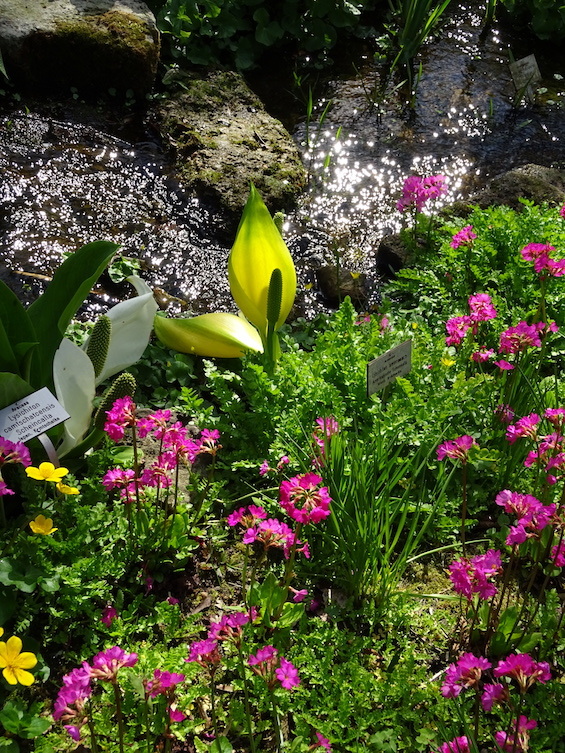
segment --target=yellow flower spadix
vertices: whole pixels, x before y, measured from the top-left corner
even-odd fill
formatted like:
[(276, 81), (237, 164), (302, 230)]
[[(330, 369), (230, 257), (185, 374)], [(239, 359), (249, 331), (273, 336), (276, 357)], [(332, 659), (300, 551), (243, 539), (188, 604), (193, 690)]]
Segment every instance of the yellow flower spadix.
[(208, 357), (233, 358), (240, 358), (249, 350), (263, 352), (263, 347), (260, 336), (256, 329), (245, 320), (235, 315), (227, 313), (211, 313), (191, 318), (183, 319), (169, 319), (157, 316), (154, 321), (154, 330), (158, 338), (165, 346), (181, 352)]
[(279, 317), (275, 326), (275, 331), (284, 323), (292, 307), (296, 293), (296, 273), (293, 261), (288, 249), (268, 210), (254, 186), (251, 185), (250, 193), (242, 216), (228, 262), (228, 277), (232, 295), (239, 308), (250, 322), (256, 326), (264, 338), (268, 328), (267, 315), (268, 290), (273, 271), (277, 268), (281, 270), (282, 280), (282, 296)]

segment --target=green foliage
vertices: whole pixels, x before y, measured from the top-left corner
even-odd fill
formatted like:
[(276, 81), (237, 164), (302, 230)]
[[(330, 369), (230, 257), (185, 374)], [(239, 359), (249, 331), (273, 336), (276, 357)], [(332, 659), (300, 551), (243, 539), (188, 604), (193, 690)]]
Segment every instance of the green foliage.
[(361, 12), (372, 7), (370, 0), (290, 0), (264, 3), (260, 0), (205, 0), (198, 2), (191, 0), (153, 0), (151, 4), (156, 13), (159, 28), (171, 41), (171, 51), (174, 57), (183, 57), (193, 64), (207, 65), (217, 62), (234, 63), (240, 70), (255, 66), (266, 48), (291, 42), (308, 52), (326, 51), (332, 48), (343, 30), (353, 31), (359, 25)]
[(527, 24), (540, 39), (557, 41), (565, 38), (565, 8), (559, 0), (500, 0), (513, 19), (513, 23), (520, 22)]

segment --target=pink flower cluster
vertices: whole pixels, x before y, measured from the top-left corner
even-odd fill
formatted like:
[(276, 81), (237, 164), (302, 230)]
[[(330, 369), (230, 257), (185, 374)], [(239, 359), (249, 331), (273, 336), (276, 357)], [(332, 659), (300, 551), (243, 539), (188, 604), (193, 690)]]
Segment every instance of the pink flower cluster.
[(92, 693), (91, 680), (98, 680), (116, 682), (118, 671), (123, 667), (132, 667), (137, 663), (138, 657), (136, 653), (128, 653), (119, 647), (115, 646), (96, 655), (90, 664), (84, 661), (80, 667), (74, 669), (63, 677), (63, 684), (54, 703), (53, 717), (56, 721), (73, 722), (73, 724), (64, 724), (65, 728), (74, 741), (80, 741), (81, 731), (82, 726), (88, 721), (87, 711), (85, 706)]
[(457, 317), (453, 317), (447, 320), (446, 325), (447, 336), (445, 341), (447, 345), (452, 345), (457, 346), (462, 343), (468, 331), (472, 330), (473, 335), (477, 334), (479, 323), (491, 320), (497, 317), (497, 312), (492, 303), (490, 296), (484, 293), (478, 293), (469, 297), (468, 302), (470, 313), (467, 315)]
[[(524, 464), (528, 468), (534, 466), (542, 466), (548, 474), (546, 478), (547, 482), (552, 485), (565, 477), (565, 437), (563, 433), (563, 428), (565, 424), (565, 408), (545, 409), (543, 416), (533, 413), (518, 419), (515, 423), (508, 426), (506, 436), (508, 441), (513, 444), (519, 439), (525, 438), (535, 442), (535, 449), (530, 451), (527, 455)], [(549, 424), (549, 428), (554, 430), (546, 434), (540, 433), (540, 426), (544, 420)]]
[(314, 473), (308, 473), (296, 476), (287, 481), (283, 481), (280, 486), (280, 504), (288, 515), (294, 520), (301, 524), (317, 523), (329, 516), (331, 499), (327, 487), (321, 486), (322, 478)]
[(502, 571), (501, 552), (497, 550), (488, 550), (485, 554), (475, 556), (469, 559), (464, 557), (459, 560), (454, 560), (449, 567), (449, 576), (455, 591), (471, 601), (473, 594), (477, 594), (480, 599), (486, 600), (497, 593), (497, 588), (491, 581)]
[(258, 542), (262, 544), (265, 552), (271, 548), (277, 548), (283, 551), (285, 558), (289, 558), (291, 549), (295, 546), (297, 551), (303, 553), (307, 559), (310, 555), (308, 545), (297, 538), (294, 532), (287, 524), (274, 518), (267, 519), (267, 514), (263, 507), (252, 505), (237, 509), (228, 516), (227, 521), (230, 526), (242, 525), (245, 530), (242, 540), (244, 544), (249, 545)]
[(300, 684), (300, 681), (297, 669), (293, 664), (282, 656), (279, 656), (276, 648), (270, 645), (267, 645), (257, 651), (255, 655), (249, 655), (248, 664), (253, 672), (262, 678), (270, 689), (274, 688), (278, 681), (283, 688), (290, 690)]
[(453, 440), (448, 440), (439, 445), (436, 451), (438, 460), (441, 461), (448, 457), (454, 460), (460, 460), (463, 464), (467, 463), (471, 448), (478, 446), (474, 438), (469, 435), (463, 435)]
[(223, 615), (217, 620), (210, 622), (208, 633), (205, 639), (193, 642), (189, 648), (189, 655), (184, 661), (189, 662), (194, 662), (214, 673), (221, 662), (221, 655), (219, 651), (219, 644), (223, 641), (230, 641), (236, 646), (241, 646), (244, 626), (257, 619), (258, 613), (256, 608), (252, 607), (249, 611), (236, 612), (230, 615)]
[(22, 443), (18, 442), (14, 442), (4, 437), (0, 436), (0, 496), (13, 495), (14, 491), (7, 486), (1, 475), (1, 469), (4, 465), (11, 464), (21, 464), (25, 467), (29, 467), (31, 464), (30, 454), (28, 448)]
[[(447, 668), (445, 680), (441, 687), (441, 694), (447, 698), (455, 698), (465, 689), (474, 688), (477, 694), (481, 693), (481, 704), (484, 711), (490, 712), (495, 704), (508, 704), (512, 709), (516, 706), (511, 702), (508, 682), (483, 682), (483, 674), (492, 669), (492, 664), (486, 659), (467, 652)], [(542, 661), (535, 661), (530, 655), (525, 654), (512, 654), (498, 662), (492, 673), (496, 679), (505, 678), (516, 681), (521, 695), (537, 682), (544, 684), (551, 679), (549, 663)], [(512, 722), (508, 730), (495, 732), (495, 739), (501, 750), (510, 753), (526, 753), (529, 746), (529, 732), (537, 726), (537, 722), (519, 714)], [(439, 747), (439, 753), (471, 753), (469, 740), (463, 735)]]
[(539, 500), (531, 495), (518, 493), (508, 490), (504, 490), (497, 495), (495, 503), (504, 508), (506, 513), (518, 515), (517, 525), (511, 526), (505, 543), (510, 546), (518, 545), (530, 538), (538, 537), (540, 531), (553, 521), (556, 509), (556, 505), (552, 503), (546, 506), (542, 504)]
[(186, 427), (179, 422), (170, 424), (171, 410), (160, 410), (145, 417), (137, 417), (137, 408), (130, 396), (116, 400), (111, 410), (107, 412), (107, 420), (104, 429), (115, 442), (123, 439), (127, 427), (131, 428), (142, 439), (151, 433), (160, 443), (161, 451), (154, 462), (137, 476), (133, 469), (123, 469), (119, 467), (108, 470), (102, 479), (102, 483), (107, 490), (119, 489), (121, 498), (127, 503), (132, 502), (138, 493), (149, 487), (160, 489), (168, 488), (173, 484), (174, 472), (179, 464), (192, 465), (199, 455), (210, 455), (215, 456), (221, 447), (219, 443), (220, 433), (216, 430), (203, 429), (199, 438), (193, 438)]
[(397, 209), (401, 212), (414, 208), (417, 212), (421, 212), (424, 206), (429, 200), (436, 199), (443, 195), (447, 192), (446, 177), (440, 174), (423, 178), (413, 175), (405, 179), (402, 190), (402, 196), (396, 205)]
[(457, 249), (463, 245), (470, 245), (473, 240), (477, 238), (477, 234), (473, 230), (472, 226), (469, 225), (464, 227), (458, 232), (452, 236), (452, 241), (451, 239), (450, 245), (453, 249)]
[(537, 243), (530, 243), (521, 249), (521, 255), (527, 261), (532, 261), (534, 264), (535, 273), (558, 277), (565, 275), (565, 259), (553, 260), (550, 255), (556, 250), (553, 246), (547, 244)]
[(536, 347), (541, 347), (542, 342), (541, 337), (548, 332), (554, 332), (558, 331), (558, 327), (554, 322), (549, 324), (541, 322), (530, 325), (525, 321), (521, 321), (515, 326), (510, 327), (501, 333), (500, 337), (499, 352), (503, 354), (512, 354), (525, 351), (529, 348)]
[(278, 472), (282, 472), (286, 466), (290, 463), (290, 458), (286, 455), (282, 455), (277, 464), (276, 468), (271, 468), (267, 460), (264, 460), (260, 467), (259, 471), (259, 475), (264, 476), (270, 473)]

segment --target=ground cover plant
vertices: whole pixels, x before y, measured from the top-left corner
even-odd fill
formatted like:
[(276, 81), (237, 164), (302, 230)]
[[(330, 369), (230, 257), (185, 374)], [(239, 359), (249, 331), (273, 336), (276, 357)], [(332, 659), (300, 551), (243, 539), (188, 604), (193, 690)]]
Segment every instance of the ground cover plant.
[[(257, 348), (226, 359), (195, 355), (196, 346), (223, 348), (235, 330), (222, 321), (166, 320), (173, 339), (153, 342), (131, 371), (138, 384), (133, 393), (113, 398), (102, 414), (103, 441), (85, 455), (74, 454), (63, 467), (44, 458), (38, 445), (0, 440), (1, 501), (0, 606), (0, 751), (73, 751), (288, 751), (557, 752), (563, 749), (563, 602), (565, 463), (563, 372), (564, 210), (524, 202), (521, 213), (500, 206), (438, 219), (429, 210), (446, 183), (441, 176), (415, 176), (405, 186), (397, 206), (407, 219), (404, 237), (413, 262), (386, 286), (379, 312), (356, 312), (348, 298), (332, 316), (280, 326), (281, 301), (293, 278), (279, 239), (254, 192), (243, 225), (252, 240), (260, 230), (269, 245), (263, 285), (243, 280), (244, 256), (256, 252), (237, 235), (230, 282), (237, 301), (259, 332)], [(412, 342), (412, 369), (375, 394), (367, 395), (366, 364), (409, 338)], [(170, 348), (188, 342), (186, 354)]]

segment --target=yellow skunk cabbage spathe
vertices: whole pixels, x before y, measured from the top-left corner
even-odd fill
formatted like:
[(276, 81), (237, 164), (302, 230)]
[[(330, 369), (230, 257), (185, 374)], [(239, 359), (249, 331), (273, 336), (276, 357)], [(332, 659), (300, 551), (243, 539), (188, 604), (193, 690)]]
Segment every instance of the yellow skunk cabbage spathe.
[(245, 352), (251, 350), (263, 352), (263, 346), (258, 331), (244, 319), (229, 313), (209, 313), (191, 318), (179, 319), (172, 319), (156, 316), (154, 322), (154, 330), (159, 340), (166, 346), (180, 352), (208, 357), (231, 358), (238, 358), (243, 356)]
[(294, 264), (290, 253), (267, 208), (253, 184), (251, 184), (250, 193), (245, 206), (228, 262), (228, 277), (232, 295), (239, 308), (248, 320), (257, 327), (264, 342), (266, 341), (268, 326), (267, 312), (269, 287), (274, 270), (280, 269), (282, 282), (282, 294), (277, 321), (272, 323), (275, 332), (284, 323), (292, 307), (296, 293), (296, 274)]

